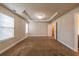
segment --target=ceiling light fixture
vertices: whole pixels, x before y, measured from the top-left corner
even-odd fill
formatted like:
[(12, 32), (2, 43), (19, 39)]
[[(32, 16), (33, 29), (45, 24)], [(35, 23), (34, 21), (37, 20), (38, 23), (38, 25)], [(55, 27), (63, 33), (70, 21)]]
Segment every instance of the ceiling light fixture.
[(45, 14), (41, 13), (37, 13), (39, 14), (35, 14), (35, 17), (39, 19), (44, 19), (45, 18)]
[(56, 12), (47, 20), (32, 20), (34, 21), (38, 21), (47, 22), (51, 21), (54, 17), (58, 15), (58, 12)]
[(42, 19), (44, 17), (40, 15), (36, 16), (39, 18), (37, 19)]

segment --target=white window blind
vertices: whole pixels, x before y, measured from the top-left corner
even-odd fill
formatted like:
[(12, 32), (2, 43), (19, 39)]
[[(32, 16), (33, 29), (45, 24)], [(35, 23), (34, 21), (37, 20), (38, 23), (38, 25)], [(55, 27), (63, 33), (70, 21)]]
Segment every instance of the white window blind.
[(6, 39), (14, 37), (14, 19), (11, 17), (4, 14), (0, 13), (0, 40), (6, 40)]
[(28, 30), (29, 26), (27, 22), (26, 24), (26, 32), (25, 32), (27, 35), (29, 28)]

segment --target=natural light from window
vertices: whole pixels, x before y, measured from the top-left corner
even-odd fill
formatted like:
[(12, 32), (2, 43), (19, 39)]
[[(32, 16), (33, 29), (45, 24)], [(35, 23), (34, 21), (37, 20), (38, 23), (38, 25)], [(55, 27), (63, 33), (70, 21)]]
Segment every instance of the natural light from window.
[(14, 37), (14, 19), (11, 17), (4, 14), (0, 13), (0, 40), (4, 40)]
[(29, 28), (29, 24), (27, 22), (26, 25), (26, 32), (25, 33), (27, 34), (29, 29), (27, 28)]

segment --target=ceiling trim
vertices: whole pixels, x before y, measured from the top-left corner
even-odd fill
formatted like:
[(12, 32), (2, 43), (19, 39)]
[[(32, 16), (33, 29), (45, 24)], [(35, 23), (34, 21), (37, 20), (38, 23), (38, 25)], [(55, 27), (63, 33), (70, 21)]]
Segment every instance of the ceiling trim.
[(48, 21), (51, 21), (54, 17), (58, 15), (58, 12), (55, 12), (49, 19)]
[(31, 21), (36, 21), (47, 22), (51, 21), (57, 14), (58, 16), (58, 12), (56, 12), (47, 20), (33, 20)]
[(28, 22), (30, 22), (26, 20), (28, 19), (26, 19), (20, 15), (18, 14), (13, 10), (13, 11), (4, 5), (5, 4), (0, 3), (0, 5), (8, 10), (12, 13), (16, 15), (26, 21)]

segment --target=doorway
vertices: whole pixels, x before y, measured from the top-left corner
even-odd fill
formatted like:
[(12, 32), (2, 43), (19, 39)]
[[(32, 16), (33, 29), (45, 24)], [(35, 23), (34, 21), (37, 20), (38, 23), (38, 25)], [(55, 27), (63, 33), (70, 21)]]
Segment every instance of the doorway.
[(53, 22), (52, 25), (52, 37), (55, 37), (53, 38), (57, 40), (57, 22)]
[(54, 32), (55, 34), (55, 26), (53, 22), (52, 27), (52, 37), (56, 36), (55, 35)]
[(78, 52), (79, 50), (79, 13), (77, 16), (77, 31), (78, 43)]

